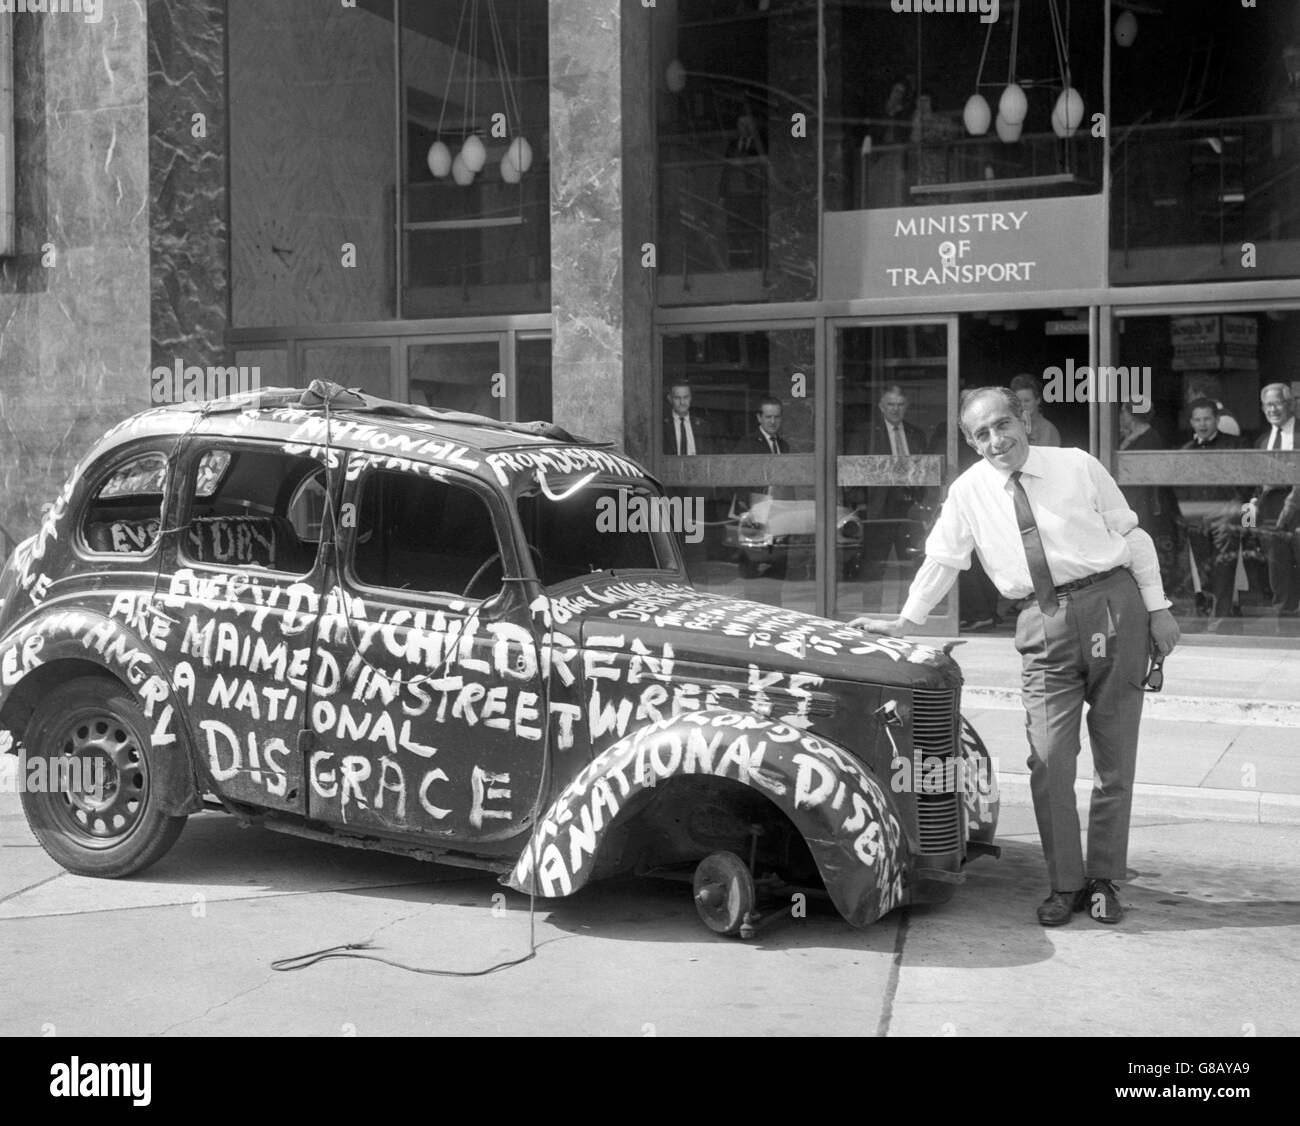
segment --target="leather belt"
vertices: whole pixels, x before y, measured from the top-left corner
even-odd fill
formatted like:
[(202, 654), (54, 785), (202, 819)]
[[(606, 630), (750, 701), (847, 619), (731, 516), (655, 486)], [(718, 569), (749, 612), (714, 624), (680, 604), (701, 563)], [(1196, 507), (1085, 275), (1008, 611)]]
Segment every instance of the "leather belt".
[(1058, 585), (1054, 588), (1056, 595), (1062, 595), (1076, 591), (1113, 576), (1126, 569), (1122, 566), (1117, 566), (1106, 571)]

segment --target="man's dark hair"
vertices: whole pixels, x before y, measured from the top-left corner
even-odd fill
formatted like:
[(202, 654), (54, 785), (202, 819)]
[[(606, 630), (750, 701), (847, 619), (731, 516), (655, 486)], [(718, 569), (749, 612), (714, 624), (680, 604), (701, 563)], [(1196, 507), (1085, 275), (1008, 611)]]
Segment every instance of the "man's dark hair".
[(769, 395), (760, 399), (757, 413), (761, 413), (763, 408), (770, 405), (775, 406), (783, 410), (783, 405), (779, 399)]
[(1040, 381), (1034, 375), (1021, 373), (1015, 376), (1010, 382), (1009, 386), (1012, 391), (1028, 390), (1034, 393), (1036, 399), (1042, 400), (1042, 389)]
[(680, 387), (692, 392), (691, 384), (688, 379), (684, 378), (670, 380), (667, 385), (666, 395), (671, 396), (673, 390)]
[(1211, 410), (1217, 419), (1220, 415), (1220, 410), (1217, 403), (1213, 400), (1205, 397), (1200, 397), (1190, 402), (1188, 406), (1189, 411), (1189, 415), (1198, 409), (1202, 408)]
[(970, 440), (971, 435), (964, 422), (964, 416), (969, 405), (975, 398), (990, 395), (999, 396), (1013, 416), (1023, 421), (1023, 411), (1019, 399), (1013, 390), (1007, 386), (989, 386), (972, 388), (962, 392), (959, 401), (959, 424), (963, 434)]

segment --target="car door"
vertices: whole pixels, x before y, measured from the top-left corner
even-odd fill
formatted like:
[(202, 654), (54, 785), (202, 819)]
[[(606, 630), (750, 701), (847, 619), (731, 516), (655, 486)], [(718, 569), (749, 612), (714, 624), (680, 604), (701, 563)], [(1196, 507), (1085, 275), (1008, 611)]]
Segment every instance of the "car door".
[(309, 814), (313, 819), (388, 833), (433, 836), (466, 845), (510, 838), (527, 826), (542, 776), (545, 711), (537, 651), (529, 620), (520, 574), (509, 512), (498, 493), (472, 477), (416, 465), (387, 469), (354, 454), (341, 506), (338, 574), (321, 618), (319, 672), (312, 684)]
[(214, 790), (225, 798), (255, 806), (305, 813), (306, 799), (301, 742), (324, 568), (320, 547), (325, 469), (313, 458), (289, 454), (266, 442), (216, 440), (193, 452), (182, 471), (179, 527), (170, 535), (159, 586), (159, 600), (172, 620), (169, 651), (173, 662), (172, 681), (190, 718), (190, 729)]

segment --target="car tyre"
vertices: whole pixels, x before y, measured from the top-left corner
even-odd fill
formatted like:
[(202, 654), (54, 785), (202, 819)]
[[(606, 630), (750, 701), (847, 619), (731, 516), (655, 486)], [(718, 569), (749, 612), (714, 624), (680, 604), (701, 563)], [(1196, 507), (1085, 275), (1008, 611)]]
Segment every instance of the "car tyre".
[[(133, 697), (120, 683), (106, 678), (84, 677), (62, 683), (42, 698), (30, 718), (24, 740), (29, 776), (34, 758), (44, 758), (47, 786), (34, 792), (24, 785), (21, 801), (29, 826), (48, 855), (68, 871), (81, 875), (109, 878), (131, 875), (146, 868), (169, 851), (183, 829), (187, 817), (170, 815), (161, 810), (147, 723)], [(102, 788), (89, 783), (96, 762), (102, 764)], [(81, 759), (80, 770), (61, 772), (57, 765)]]

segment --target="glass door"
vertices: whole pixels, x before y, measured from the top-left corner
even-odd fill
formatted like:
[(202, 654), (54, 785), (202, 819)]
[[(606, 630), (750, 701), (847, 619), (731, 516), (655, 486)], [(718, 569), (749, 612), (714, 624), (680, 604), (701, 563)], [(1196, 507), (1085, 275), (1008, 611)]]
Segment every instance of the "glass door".
[(552, 416), (551, 391), (551, 340), (548, 332), (506, 330), (486, 333), (426, 336), (403, 339), (400, 367), (404, 382), (397, 398), (439, 410), (460, 411), (508, 421), (549, 420)]
[[(862, 614), (891, 618), (901, 612), (911, 582), (924, 558), (924, 543), (949, 484), (958, 471), (959, 431), (955, 424), (957, 400), (957, 319), (952, 317), (920, 321), (892, 319), (832, 321), (829, 326), (829, 365), (837, 384), (832, 415), (835, 487), (825, 503), (835, 511), (823, 526), (835, 528), (832, 616), (847, 619)], [(958, 632), (956, 587), (930, 614), (922, 633), (948, 635)]]

